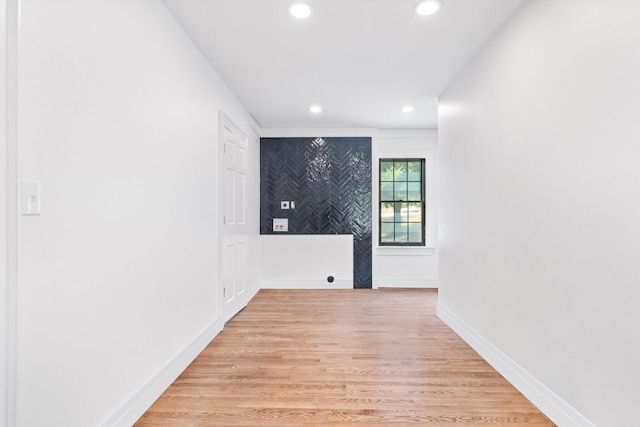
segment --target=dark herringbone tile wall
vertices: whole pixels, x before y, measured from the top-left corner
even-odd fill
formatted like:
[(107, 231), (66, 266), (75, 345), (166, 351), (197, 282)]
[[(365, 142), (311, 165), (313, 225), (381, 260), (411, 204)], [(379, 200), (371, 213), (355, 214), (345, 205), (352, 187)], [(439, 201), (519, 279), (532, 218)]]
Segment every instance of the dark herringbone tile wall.
[[(372, 288), (372, 229), (371, 138), (333, 137), (319, 138), (262, 138), (260, 146), (261, 210), (261, 234), (275, 234), (272, 229), (272, 218), (289, 218), (289, 234), (354, 234), (354, 288)], [(279, 203), (284, 200), (295, 201), (295, 209), (281, 210)]]

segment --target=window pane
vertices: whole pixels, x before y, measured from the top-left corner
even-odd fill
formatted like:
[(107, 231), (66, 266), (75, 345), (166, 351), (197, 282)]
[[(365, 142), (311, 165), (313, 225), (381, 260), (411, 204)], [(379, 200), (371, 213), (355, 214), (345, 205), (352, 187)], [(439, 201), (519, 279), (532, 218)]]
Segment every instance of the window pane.
[(408, 192), (408, 196), (407, 200), (412, 201), (420, 201), (422, 197), (421, 190), (421, 183), (419, 182), (410, 182), (407, 184)]
[(400, 224), (396, 223), (395, 226), (395, 242), (404, 243), (406, 243), (408, 240), (407, 224)]
[(379, 193), (380, 197), (379, 204), (379, 244), (400, 246), (424, 244), (425, 233), (424, 228), (424, 159), (388, 159), (380, 159), (379, 184)]
[(380, 180), (383, 181), (393, 181), (393, 162), (391, 161), (381, 161), (380, 166)]
[(408, 200), (407, 197), (407, 183), (405, 182), (394, 182), (394, 196), (393, 200), (400, 201), (404, 201)]
[(393, 200), (394, 198), (393, 183), (391, 182), (381, 182), (380, 186), (381, 190), (380, 196), (381, 200)]
[(418, 223), (410, 223), (408, 226), (408, 240), (409, 242), (418, 243), (422, 242), (422, 224)]
[(394, 241), (394, 224), (392, 223), (383, 223), (382, 225), (381, 223), (381, 228), (380, 241), (384, 243), (393, 243)]
[(421, 166), (421, 162), (408, 162), (407, 164), (408, 176), (408, 181), (418, 181), (418, 182), (422, 180)]
[(409, 203), (407, 207), (407, 214), (406, 221), (410, 222), (414, 222), (421, 223), (422, 221), (422, 204), (420, 203)]
[(406, 203), (395, 203), (395, 215), (394, 219), (395, 223), (406, 222), (406, 210), (407, 208)]
[(380, 214), (381, 223), (382, 222), (394, 222), (394, 204), (392, 203), (381, 203)]
[(407, 162), (403, 161), (395, 161), (394, 164), (394, 180), (397, 181), (406, 181), (407, 179)]

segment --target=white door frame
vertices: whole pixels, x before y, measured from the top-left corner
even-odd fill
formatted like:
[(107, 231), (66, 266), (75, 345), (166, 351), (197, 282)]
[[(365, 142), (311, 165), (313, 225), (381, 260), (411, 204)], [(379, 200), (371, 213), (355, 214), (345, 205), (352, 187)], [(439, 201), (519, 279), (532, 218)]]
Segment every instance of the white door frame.
[(4, 381), (0, 384), (6, 397), (2, 403), (7, 412), (0, 419), (0, 426), (15, 426), (17, 417), (17, 330), (18, 236), (18, 178), (19, 174), (18, 169), (18, 47), (19, 25), (19, 0), (3, 0), (0, 5), (3, 9), (2, 40), (1, 54), (3, 58), (3, 64), (0, 73), (2, 79), (0, 92), (6, 100), (4, 105), (1, 129), (3, 133), (0, 145), (5, 168), (4, 176), (0, 177), (0, 220), (3, 233), (6, 237), (6, 244), (0, 264), (6, 272), (0, 279), (0, 290), (6, 295), (7, 299), (4, 310), (0, 309), (0, 314), (6, 321), (6, 341), (0, 344), (1, 348), (6, 350), (5, 366), (1, 366), (6, 374)]

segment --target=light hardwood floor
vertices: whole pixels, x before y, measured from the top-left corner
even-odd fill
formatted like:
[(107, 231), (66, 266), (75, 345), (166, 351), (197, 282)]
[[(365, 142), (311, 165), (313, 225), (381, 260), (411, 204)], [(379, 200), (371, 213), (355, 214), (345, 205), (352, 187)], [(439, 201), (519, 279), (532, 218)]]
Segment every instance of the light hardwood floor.
[(498, 425), (509, 426), (554, 426), (551, 422), (441, 321), (435, 316), (437, 290), (261, 290), (243, 311), (239, 313), (140, 419), (136, 426), (262, 426), (365, 425), (369, 426), (440, 425), (462, 424), (466, 426)]

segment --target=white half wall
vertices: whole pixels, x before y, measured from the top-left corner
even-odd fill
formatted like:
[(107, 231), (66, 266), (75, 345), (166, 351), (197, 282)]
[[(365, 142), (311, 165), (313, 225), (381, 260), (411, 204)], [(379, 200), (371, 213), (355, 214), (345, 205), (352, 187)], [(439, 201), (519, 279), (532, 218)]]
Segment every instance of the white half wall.
[(563, 402), (546, 412), (558, 425), (629, 426), (637, 423), (640, 346), (636, 329), (640, 322), (640, 226), (640, 158), (638, 102), (640, 95), (640, 27), (637, 23), (640, 3), (626, 0), (604, 2), (592, 0), (529, 0), (439, 98), (439, 124), (441, 172), (440, 254), (441, 258), (440, 309), (488, 348), (494, 349)]
[[(372, 164), (373, 246), (373, 288), (385, 287), (438, 288), (439, 281), (438, 226), (438, 204), (438, 135), (437, 130), (423, 130), (412, 134), (408, 131), (382, 132), (372, 140)], [(378, 246), (379, 236), (379, 158), (425, 158), (425, 183), (426, 223), (425, 230), (427, 239), (425, 247), (382, 247)]]
[[(260, 235), (261, 251), (260, 267), (262, 288), (328, 289), (335, 288), (353, 288), (353, 235)], [(328, 276), (333, 276), (335, 280), (331, 284), (327, 280)]]
[(19, 116), (20, 178), (42, 181), (42, 216), (20, 217), (19, 251), (17, 427), (127, 425), (180, 370), (221, 327), (218, 278), (218, 114), (221, 109), (248, 134), (248, 115), (159, 0), (58, 0), (32, 0), (22, 2), (20, 35)]

